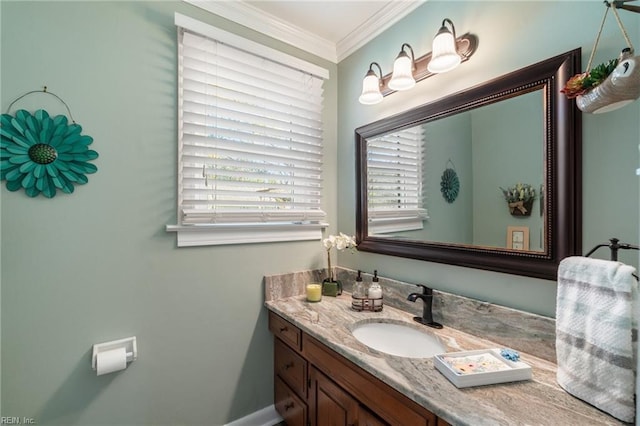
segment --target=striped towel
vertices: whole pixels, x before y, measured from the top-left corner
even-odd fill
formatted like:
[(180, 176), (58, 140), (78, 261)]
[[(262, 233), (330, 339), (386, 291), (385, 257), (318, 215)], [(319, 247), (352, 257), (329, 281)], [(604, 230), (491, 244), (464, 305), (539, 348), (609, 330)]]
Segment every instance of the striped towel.
[(558, 272), (556, 323), (557, 382), (566, 391), (625, 422), (633, 422), (635, 415), (634, 393), (635, 387), (637, 332), (637, 282), (633, 276), (634, 268), (623, 263), (580, 257), (570, 257), (561, 261)]

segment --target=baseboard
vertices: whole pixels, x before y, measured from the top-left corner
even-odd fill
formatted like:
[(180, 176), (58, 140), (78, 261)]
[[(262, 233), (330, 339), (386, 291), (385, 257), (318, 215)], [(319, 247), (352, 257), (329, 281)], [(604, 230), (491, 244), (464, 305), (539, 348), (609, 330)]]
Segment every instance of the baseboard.
[(272, 426), (282, 421), (282, 418), (277, 412), (274, 405), (271, 405), (253, 413), (229, 423), (224, 426)]

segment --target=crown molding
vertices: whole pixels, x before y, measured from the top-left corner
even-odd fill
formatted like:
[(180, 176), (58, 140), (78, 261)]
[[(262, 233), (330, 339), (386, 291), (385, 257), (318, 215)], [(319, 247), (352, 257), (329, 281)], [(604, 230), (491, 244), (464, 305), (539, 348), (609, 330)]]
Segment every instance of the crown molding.
[(335, 63), (337, 63), (337, 57), (335, 43), (320, 37), (251, 5), (240, 1), (193, 0), (182, 0), (193, 5), (251, 29)]
[(405, 0), (401, 1), (392, 1), (366, 21), (337, 43), (336, 48), (338, 62), (344, 59), (377, 36), (406, 16), (418, 7), (422, 5), (426, 0)]
[(241, 25), (320, 57), (333, 63), (337, 63), (361, 47), (422, 4), (427, 0), (414, 0), (392, 1), (344, 38), (337, 43), (327, 40), (242, 1), (190, 0), (182, 0), (188, 3)]

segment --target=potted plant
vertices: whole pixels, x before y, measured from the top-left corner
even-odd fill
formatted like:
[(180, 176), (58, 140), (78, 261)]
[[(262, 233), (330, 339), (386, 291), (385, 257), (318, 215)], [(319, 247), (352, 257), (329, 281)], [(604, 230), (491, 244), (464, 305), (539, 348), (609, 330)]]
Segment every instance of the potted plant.
[(565, 94), (568, 99), (572, 99), (584, 95), (588, 91), (598, 86), (611, 74), (618, 64), (618, 59), (613, 59), (600, 64), (589, 71), (575, 75), (568, 80), (561, 92)]
[(338, 236), (332, 235), (322, 241), (323, 245), (327, 252), (328, 270), (329, 277), (323, 280), (322, 294), (328, 296), (336, 296), (342, 294), (342, 286), (340, 282), (334, 279), (333, 269), (331, 262), (331, 249), (335, 247), (338, 250), (344, 250), (350, 248), (352, 249), (356, 247), (356, 242), (354, 237), (345, 234), (341, 232)]
[(513, 216), (530, 216), (531, 214), (533, 203), (537, 196), (535, 188), (529, 184), (516, 183), (518, 184), (506, 189), (500, 187), (504, 197), (508, 204), (510, 212)]
[[(616, 9), (623, 6), (617, 2), (611, 2), (605, 1), (606, 9), (595, 43), (587, 64), (586, 72), (575, 75), (568, 80), (565, 86), (561, 91), (570, 99), (576, 98), (576, 106), (583, 112), (596, 114), (612, 111), (622, 107), (634, 101), (640, 97), (640, 56), (634, 56), (633, 47)], [(612, 59), (593, 68), (591, 66), (605, 22), (610, 7), (613, 11), (627, 46), (622, 51), (617, 59)]]

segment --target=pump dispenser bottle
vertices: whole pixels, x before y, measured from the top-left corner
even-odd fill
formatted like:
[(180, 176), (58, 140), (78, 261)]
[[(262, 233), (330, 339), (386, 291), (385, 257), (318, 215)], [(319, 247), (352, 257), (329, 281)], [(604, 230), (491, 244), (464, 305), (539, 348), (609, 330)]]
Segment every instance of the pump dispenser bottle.
[(360, 270), (358, 270), (357, 276), (353, 287), (352, 296), (352, 308), (357, 311), (363, 311), (363, 301), (366, 297), (366, 289), (365, 289)]
[(377, 270), (375, 270), (373, 279), (371, 284), (368, 290), (368, 298), (372, 300), (373, 306), (375, 310), (381, 310), (383, 305), (382, 298), (382, 289), (379, 284), (379, 279), (377, 275)]

